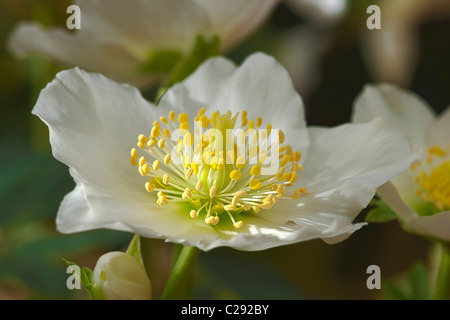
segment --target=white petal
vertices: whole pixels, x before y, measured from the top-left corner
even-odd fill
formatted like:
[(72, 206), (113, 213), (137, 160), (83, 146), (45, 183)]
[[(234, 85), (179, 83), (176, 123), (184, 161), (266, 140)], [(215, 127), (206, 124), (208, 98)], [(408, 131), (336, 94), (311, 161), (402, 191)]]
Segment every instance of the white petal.
[(343, 125), (332, 129), (316, 128), (310, 128), (311, 145), (309, 151), (310, 153), (299, 176), (297, 186), (307, 187), (308, 192), (296, 200), (281, 200), (269, 211), (261, 211), (260, 215), (268, 220), (280, 223), (292, 221), (298, 224), (324, 225), (331, 226), (334, 220), (344, 217), (351, 221), (366, 207), (375, 194), (378, 187), (388, 181), (394, 176), (406, 170), (416, 157), (411, 153), (411, 148), (407, 138), (398, 131), (387, 126), (385, 122), (377, 119), (369, 123), (354, 125)]
[(404, 203), (397, 190), (392, 183), (388, 182), (379, 188), (378, 192), (382, 197), (388, 204), (399, 216), (402, 220), (407, 221), (419, 215)]
[(426, 148), (427, 144), (426, 138), (429, 129), (435, 118), (433, 111), (426, 102), (414, 94), (389, 84), (375, 85), (367, 85), (362, 92), (356, 99), (354, 103), (353, 118), (353, 122), (364, 122), (369, 121), (377, 117), (381, 117), (400, 129), (420, 148)]
[(223, 50), (227, 51), (241, 41), (261, 25), (272, 11), (278, 0), (230, 0), (226, 1), (218, 0), (195, 0), (198, 4), (208, 12), (212, 23), (212, 28), (211, 32), (218, 33), (221, 37), (223, 44)]
[(445, 111), (441, 113), (435, 122), (431, 127), (429, 132), (428, 141), (429, 146), (439, 145), (444, 148), (450, 144), (450, 106)]
[(301, 150), (303, 154), (307, 154), (308, 136), (304, 119), (304, 110), (302, 101), (295, 89), (287, 71), (273, 58), (261, 53), (256, 53), (247, 58), (243, 64), (237, 68), (230, 62), (222, 58), (213, 58), (201, 65), (194, 74), (168, 91), (161, 101), (161, 105), (167, 107), (181, 105), (190, 112), (196, 113), (202, 107), (206, 107), (209, 113), (218, 110), (222, 112), (230, 110), (234, 113), (241, 113), (246, 109), (248, 113), (248, 118), (256, 120), (257, 116), (262, 116), (264, 126), (271, 122), (273, 129), (281, 129), (291, 138), (293, 147)]
[(13, 31), (10, 36), (8, 43), (9, 50), (18, 56), (33, 53), (41, 54), (50, 56), (61, 63), (71, 65), (76, 65), (88, 70), (97, 71), (118, 80), (126, 81), (138, 85), (144, 85), (152, 80), (148, 76), (140, 75), (132, 70), (137, 70), (138, 62), (127, 50), (122, 47), (115, 44), (101, 42), (94, 38), (90, 37), (84, 37), (72, 34), (61, 28), (46, 30), (41, 25), (33, 23), (20, 23)]
[(429, 236), (446, 241), (450, 241), (450, 211), (444, 211), (431, 216), (418, 216), (413, 218), (407, 223), (407, 227), (411, 228), (415, 232), (424, 235)]

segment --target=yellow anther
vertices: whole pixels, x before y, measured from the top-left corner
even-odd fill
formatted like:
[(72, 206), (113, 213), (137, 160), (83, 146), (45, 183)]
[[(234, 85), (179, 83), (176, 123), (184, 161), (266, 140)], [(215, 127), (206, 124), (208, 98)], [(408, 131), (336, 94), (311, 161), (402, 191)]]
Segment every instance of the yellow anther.
[(159, 169), (160, 165), (160, 161), (159, 160), (155, 160), (152, 165), (152, 166), (155, 171)]
[(187, 187), (182, 195), (182, 198), (186, 199), (187, 198), (191, 198), (192, 196), (191, 190), (188, 188)]
[(166, 154), (164, 158), (164, 163), (165, 165), (169, 165), (171, 160), (171, 154)]
[(260, 207), (258, 205), (254, 205), (253, 208), (254, 212), (256, 213), (260, 212)]
[(291, 185), (295, 183), (297, 181), (298, 177), (298, 175), (296, 171), (293, 171), (291, 174), (291, 176), (289, 180), (289, 184)]
[(236, 206), (234, 206), (231, 204), (229, 205), (227, 205), (223, 206), (224, 210), (228, 211), (232, 211), (236, 209)]
[(139, 165), (138, 170), (141, 176), (146, 176), (147, 174), (143, 169), (143, 168), (144, 167), (140, 166)]
[(279, 143), (282, 144), (284, 142), (285, 138), (284, 132), (283, 132), (280, 128), (278, 132), (279, 134)]
[(150, 166), (146, 163), (142, 166), (142, 169), (145, 174), (149, 173), (151, 169), (150, 170)]
[(205, 219), (205, 223), (210, 224), (213, 222), (215, 217), (214, 216), (210, 216), (206, 218)]
[(163, 197), (159, 197), (157, 201), (157, 204), (161, 206), (162, 207), (167, 204), (168, 204), (168, 201), (166, 197), (164, 195)]
[(271, 184), (270, 187), (271, 192), (272, 191), (276, 191), (277, 189), (277, 185), (275, 184)]
[(166, 185), (170, 184), (169, 183), (169, 178), (170, 178), (168, 174), (165, 174), (162, 179), (162, 182)]
[(261, 181), (257, 179), (252, 179), (249, 183), (249, 185), (252, 190), (256, 190), (260, 188), (262, 185)]
[(145, 149), (145, 144), (140, 142), (137, 142), (137, 146), (143, 149)]
[(198, 212), (195, 210), (191, 210), (190, 212), (190, 216), (192, 219), (196, 219), (198, 216)]
[(178, 141), (177, 150), (180, 154), (181, 153), (183, 149), (183, 141), (181, 140)]
[(260, 164), (264, 164), (267, 158), (267, 153), (263, 152), (265, 153), (261, 153), (259, 157), (258, 162)]
[(190, 121), (189, 120), (189, 118), (187, 114), (188, 113), (182, 113), (178, 115), (178, 121), (180, 124), (186, 122)]
[(446, 152), (439, 146), (434, 146), (430, 148), (429, 149), (429, 154), (440, 156), (445, 156), (446, 154)]
[(183, 142), (185, 146), (192, 146), (194, 143), (194, 135), (191, 133), (187, 133), (184, 135)]
[(262, 124), (262, 119), (263, 121), (262, 117), (257, 117), (256, 126), (258, 129)]
[(249, 120), (248, 123), (248, 129), (254, 129), (254, 121), (253, 120)]
[(250, 210), (250, 206), (246, 203), (244, 203), (242, 207), (243, 207), (243, 210), (248, 211)]
[(213, 225), (217, 225), (219, 221), (219, 217), (218, 216), (214, 216), (212, 221), (210, 223)]
[(193, 170), (193, 174), (197, 175), (198, 173), (198, 165), (194, 162), (191, 163), (191, 167)]
[(289, 155), (291, 154), (293, 150), (292, 151), (292, 146), (288, 144), (287, 146), (286, 144), (286, 154), (290, 154)]
[(256, 176), (260, 175), (261, 171), (261, 167), (259, 165), (255, 165), (251, 168), (251, 172), (250, 172), (252, 176)]
[(241, 172), (237, 170), (234, 170), (230, 172), (230, 179), (237, 181), (238, 180), (242, 177), (242, 173)]
[(136, 150), (136, 148), (132, 148), (130, 152), (131, 156), (132, 157), (136, 159), (138, 158), (137, 148)]
[(152, 137), (152, 139), (148, 140), (147, 145), (149, 147), (153, 147), (155, 143), (155, 141)]
[(189, 131), (190, 129), (189, 123), (188, 122), (184, 122), (180, 124), (179, 128), (180, 130), (184, 130)]
[(286, 190), (286, 189), (285, 185), (281, 184), (278, 184), (277, 189), (277, 191), (276, 189), (278, 195), (281, 196), (283, 196), (285, 194)]
[(202, 115), (201, 117), (200, 115), (199, 122), (201, 122), (201, 126), (206, 128), (206, 126), (207, 128), (209, 124), (209, 120), (207, 116), (206, 115)]
[(158, 146), (160, 149), (164, 149), (165, 144), (165, 140), (164, 139), (160, 139), (158, 142)]
[(284, 167), (287, 163), (289, 160), (289, 155), (284, 155), (280, 164), (281, 167)]
[(141, 157), (140, 157), (138, 162), (141, 167), (146, 161), (145, 157), (143, 156)]
[(270, 122), (267, 126), (267, 135), (270, 136), (272, 128), (272, 124), (271, 126)]
[(172, 122), (176, 121), (175, 120), (175, 113), (173, 110), (169, 112), (169, 117)]
[(242, 197), (246, 196), (247, 194), (248, 193), (244, 190), (240, 190), (240, 191), (235, 192), (235, 196)]
[(300, 151), (296, 151), (295, 153), (294, 160), (295, 161), (297, 162), (301, 160), (302, 155)]
[(273, 205), (273, 202), (264, 202), (259, 206), (263, 209), (271, 209)]
[(203, 151), (202, 158), (202, 162), (205, 164), (210, 164), (211, 160), (211, 156), (210, 152), (206, 151), (204, 153)]
[(201, 190), (203, 185), (202, 181), (198, 181), (196, 185), (196, 190), (199, 191)]
[(163, 131), (164, 132), (164, 136), (167, 140), (170, 136), (170, 130), (167, 128), (166, 127)]
[(145, 135), (141, 134), (138, 136), (138, 141), (142, 143), (143, 144), (145, 144), (146, 143), (148, 139)]
[(239, 222), (235, 222), (233, 225), (234, 228), (237, 229), (241, 228), (243, 225), (243, 221), (237, 221)]
[(206, 109), (207, 108), (203, 107), (199, 110), (198, 115), (200, 118), (204, 113), (206, 110)]
[(189, 168), (187, 172), (185, 174), (185, 178), (188, 179), (192, 176), (193, 172), (193, 169), (191, 168)]
[(134, 157), (130, 157), (130, 164), (134, 166), (137, 166), (138, 164), (135, 158)]
[(209, 191), (210, 198), (214, 198), (216, 194), (217, 190), (216, 186), (213, 185), (213, 187), (212, 185)]
[(160, 122), (161, 120), (164, 124), (168, 125), (168, 123), (167, 118), (166, 118), (163, 116), (161, 116), (160, 118)]
[(263, 203), (267, 203), (272, 202), (272, 201), (274, 197), (272, 194), (269, 194), (265, 199), (264, 197)]
[(244, 168), (245, 164), (245, 158), (242, 156), (238, 156), (237, 160), (236, 161), (236, 166), (239, 170), (240, 169)]
[(234, 195), (232, 199), (231, 205), (234, 206), (236, 206), (238, 204), (239, 198), (238, 196)]
[(287, 181), (291, 179), (292, 175), (291, 173), (287, 172), (283, 174), (279, 180), (282, 181), (280, 180), (285, 180)]
[(283, 175), (285, 171), (284, 167), (281, 167), (278, 172), (275, 176), (277, 180), (281, 180)]
[(155, 138), (155, 139), (159, 136), (160, 132), (160, 128), (155, 126), (153, 127), (152, 127), (150, 135), (151, 138)]
[(148, 192), (152, 192), (154, 189), (154, 188), (150, 182), (146, 182), (145, 184), (145, 188)]

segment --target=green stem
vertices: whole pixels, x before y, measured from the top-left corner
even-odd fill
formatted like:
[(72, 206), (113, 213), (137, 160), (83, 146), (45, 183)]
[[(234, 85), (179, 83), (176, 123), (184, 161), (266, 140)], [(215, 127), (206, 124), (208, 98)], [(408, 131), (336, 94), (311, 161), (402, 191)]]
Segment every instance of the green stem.
[(437, 279), (435, 297), (434, 295), (435, 300), (445, 300), (450, 299), (450, 247), (442, 244), (441, 249), (441, 257), (439, 273)]
[(179, 299), (183, 296), (183, 292), (185, 288), (200, 251), (197, 247), (183, 247), (176, 261), (163, 293), (160, 300), (172, 300)]

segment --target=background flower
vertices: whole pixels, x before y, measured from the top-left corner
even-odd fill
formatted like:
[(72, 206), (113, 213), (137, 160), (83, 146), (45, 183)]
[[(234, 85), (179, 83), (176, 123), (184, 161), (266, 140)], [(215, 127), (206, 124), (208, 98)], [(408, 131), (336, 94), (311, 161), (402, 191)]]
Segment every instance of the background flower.
[[(79, 6), (81, 11), (81, 28), (72, 33), (65, 28), (46, 28), (35, 22), (22, 22), (15, 29), (10, 37), (9, 48), (15, 54), (20, 55), (33, 53), (44, 54), (66, 65), (77, 66), (90, 70), (100, 72), (113, 78), (143, 86), (154, 80), (154, 75), (167, 70), (159, 70), (163, 64), (172, 64), (167, 57), (172, 57), (174, 63), (184, 55), (188, 55), (195, 45), (197, 35), (201, 34), (209, 38), (219, 36), (221, 43), (221, 52), (229, 51), (265, 21), (278, 0), (234, 0), (225, 2), (214, 0), (180, 0), (116, 1), (91, 1), (79, 0), (74, 3)], [(155, 56), (165, 61), (155, 61)], [(153, 67), (149, 69), (149, 62)], [(145, 71), (150, 71), (150, 76)]]
[(353, 119), (356, 123), (370, 120), (376, 117), (382, 117), (406, 133), (411, 140), (417, 152), (421, 154), (421, 163), (414, 164), (408, 171), (391, 180), (392, 185), (388, 184), (379, 189), (379, 193), (396, 212), (405, 223), (407, 228), (415, 232), (447, 241), (450, 239), (450, 170), (445, 168), (450, 165), (450, 107), (438, 117), (426, 102), (412, 93), (389, 84), (384, 84), (375, 86), (367, 86), (361, 94), (355, 101)]

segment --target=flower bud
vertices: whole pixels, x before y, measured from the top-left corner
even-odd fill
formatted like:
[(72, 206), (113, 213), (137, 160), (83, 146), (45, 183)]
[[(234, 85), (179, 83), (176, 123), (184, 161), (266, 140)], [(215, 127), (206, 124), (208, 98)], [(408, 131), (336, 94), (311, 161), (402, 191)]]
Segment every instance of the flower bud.
[(151, 283), (145, 271), (137, 261), (129, 254), (122, 252), (110, 252), (100, 257), (93, 271), (93, 275), (92, 280), (96, 294), (98, 299), (117, 300), (147, 300), (151, 299)]

